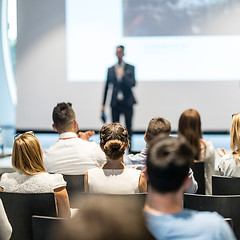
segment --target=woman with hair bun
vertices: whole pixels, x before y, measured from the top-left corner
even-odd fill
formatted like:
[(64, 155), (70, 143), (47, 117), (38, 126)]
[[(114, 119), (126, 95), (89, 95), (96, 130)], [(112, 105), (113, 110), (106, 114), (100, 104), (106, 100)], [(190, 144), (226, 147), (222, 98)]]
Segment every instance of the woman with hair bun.
[(100, 131), (100, 146), (105, 154), (107, 159), (107, 163), (100, 167), (91, 169), (85, 174), (85, 192), (99, 193), (116, 194), (128, 194), (142, 192), (146, 192), (147, 188), (147, 185), (142, 172), (138, 170), (131, 168), (126, 167), (123, 162), (123, 156), (129, 144), (129, 140), (128, 133), (125, 127), (118, 123), (111, 123), (103, 126)]

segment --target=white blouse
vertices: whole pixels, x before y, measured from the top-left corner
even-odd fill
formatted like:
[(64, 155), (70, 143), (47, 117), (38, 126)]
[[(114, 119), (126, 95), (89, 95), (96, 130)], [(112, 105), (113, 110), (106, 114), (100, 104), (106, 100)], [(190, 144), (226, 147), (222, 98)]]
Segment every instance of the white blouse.
[(239, 160), (236, 165), (235, 156), (236, 155), (230, 154), (226, 154), (220, 158), (219, 165), (218, 167), (223, 175), (223, 176), (232, 177), (240, 177), (240, 165)]
[(22, 172), (23, 171), (17, 170), (16, 172), (3, 174), (1, 178), (0, 185), (4, 190), (6, 192), (30, 193), (39, 193), (54, 192), (54, 188), (55, 189), (66, 186), (66, 183), (63, 178), (62, 174), (50, 174), (46, 172), (44, 172), (34, 175), (27, 175)]
[(95, 193), (118, 194), (128, 194), (137, 193), (139, 192), (138, 188), (140, 175), (141, 175), (141, 171), (139, 170), (134, 169), (130, 168), (120, 169), (107, 169), (93, 168), (88, 171), (88, 178), (89, 192)]

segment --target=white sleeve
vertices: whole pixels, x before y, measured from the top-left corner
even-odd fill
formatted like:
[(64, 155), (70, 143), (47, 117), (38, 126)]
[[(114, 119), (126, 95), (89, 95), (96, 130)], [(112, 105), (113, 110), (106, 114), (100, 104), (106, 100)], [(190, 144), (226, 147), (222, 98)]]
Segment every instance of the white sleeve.
[(3, 206), (1, 199), (0, 200), (0, 240), (6, 240), (10, 239), (12, 232), (12, 228), (9, 222)]
[(221, 175), (222, 173), (224, 177), (225, 176), (226, 168), (226, 163), (225, 165), (226, 159), (230, 156), (228, 155), (229, 154), (225, 155), (220, 158), (218, 168), (221, 172)]
[(195, 179), (193, 173), (192, 169), (190, 167), (189, 169), (189, 174), (188, 178), (190, 179), (190, 184), (188, 188), (189, 189), (186, 189), (185, 193), (196, 193), (198, 189), (198, 184)]
[(98, 166), (101, 166), (106, 163), (107, 159), (106, 161), (106, 156), (104, 152), (103, 152), (98, 144), (94, 143), (92, 144), (95, 144), (95, 154), (97, 162), (98, 162)]
[(54, 177), (54, 184), (53, 189), (56, 189), (62, 187), (66, 187), (67, 183), (64, 179), (62, 174), (52, 174), (50, 175)]
[(7, 187), (9, 182), (7, 175), (8, 176), (9, 173), (5, 173), (1, 176), (0, 183), (0, 187), (4, 189), (5, 192), (5, 188), (7, 184)]

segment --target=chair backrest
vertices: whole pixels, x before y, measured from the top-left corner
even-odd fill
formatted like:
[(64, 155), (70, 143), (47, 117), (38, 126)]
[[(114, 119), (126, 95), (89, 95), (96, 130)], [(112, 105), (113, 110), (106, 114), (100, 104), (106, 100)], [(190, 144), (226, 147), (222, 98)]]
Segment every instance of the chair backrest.
[(82, 197), (86, 197), (85, 198), (89, 196), (90, 197), (94, 196), (94, 195), (98, 196), (101, 195), (106, 195), (110, 197), (112, 196), (114, 197), (118, 196), (117, 197), (126, 199), (126, 202), (131, 199), (132, 201), (132, 199), (137, 202), (139, 202), (142, 207), (144, 207), (145, 202), (147, 194), (148, 193), (142, 193), (126, 194), (107, 194), (91, 193), (83, 193), (79, 195), (78, 195), (76, 199), (76, 203), (75, 201), (74, 204), (73, 204), (75, 208), (78, 208), (77, 198), (78, 199)]
[(133, 194), (112, 194), (112, 196), (118, 196), (126, 199), (126, 201), (129, 199), (133, 199), (135, 201), (139, 202), (142, 206), (143, 208), (145, 203), (145, 202), (147, 194), (148, 193), (137, 193)]
[(11, 240), (20, 239), (29, 240), (33, 240), (32, 231), (32, 216), (35, 215), (49, 216), (56, 217), (56, 208), (54, 194), (52, 193), (36, 193), (32, 194), (16, 193), (0, 192), (0, 198), (1, 198), (7, 215), (13, 230)]
[(82, 192), (84, 192), (84, 176), (86, 175), (63, 175), (64, 180), (67, 182), (67, 186), (66, 188), (69, 196), (70, 202), (71, 207), (73, 206), (71, 205), (73, 196)]
[(240, 178), (235, 178), (219, 176), (214, 175), (213, 177), (212, 175), (212, 191), (213, 195), (240, 195)]
[(217, 212), (225, 218), (232, 218), (233, 230), (238, 240), (239, 238), (240, 240), (240, 227), (239, 229), (240, 221), (240, 210), (239, 206), (240, 200), (240, 195), (217, 196), (208, 195), (190, 194), (189, 194), (184, 194), (184, 207), (190, 209), (201, 211), (213, 211)]
[(233, 229), (233, 222), (231, 218), (224, 218), (225, 221), (229, 224), (232, 229)]
[(198, 184), (198, 189), (196, 193), (199, 194), (205, 194), (205, 185), (204, 168), (204, 162), (203, 162), (197, 161), (199, 162), (194, 162), (193, 167), (192, 165), (193, 174), (194, 172), (194, 177)]
[(65, 221), (66, 219), (54, 217), (37, 216), (35, 215), (33, 216), (32, 217), (32, 226), (33, 236), (33, 240), (51, 240), (52, 238), (51, 231), (54, 227), (57, 228), (57, 226), (55, 226), (61, 222), (61, 221)]

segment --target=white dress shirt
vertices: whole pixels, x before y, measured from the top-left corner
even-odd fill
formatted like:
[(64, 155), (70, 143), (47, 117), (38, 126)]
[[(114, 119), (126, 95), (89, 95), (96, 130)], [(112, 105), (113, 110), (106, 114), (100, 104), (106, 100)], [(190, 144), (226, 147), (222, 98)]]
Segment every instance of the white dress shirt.
[(93, 142), (86, 141), (79, 138), (75, 133), (71, 132), (67, 132), (59, 135), (59, 139), (57, 142), (50, 146), (50, 148), (43, 151), (43, 158), (46, 171), (53, 173), (60, 173), (68, 175), (72, 175), (85, 174), (89, 169), (100, 166), (106, 163), (106, 158), (104, 152), (100, 148), (100, 146)]
[[(122, 82), (122, 78), (123, 77), (119, 76), (118, 71), (118, 69), (122, 69), (120, 70), (124, 71), (125, 64), (126, 63), (122, 61), (120, 64), (118, 62), (115, 66), (115, 71), (117, 79), (117, 80), (120, 84)], [(119, 99), (120, 101), (124, 99), (123, 93), (122, 93), (121, 89), (119, 89), (117, 97), (118, 101)]]

